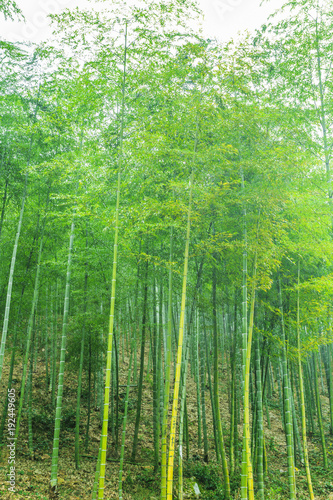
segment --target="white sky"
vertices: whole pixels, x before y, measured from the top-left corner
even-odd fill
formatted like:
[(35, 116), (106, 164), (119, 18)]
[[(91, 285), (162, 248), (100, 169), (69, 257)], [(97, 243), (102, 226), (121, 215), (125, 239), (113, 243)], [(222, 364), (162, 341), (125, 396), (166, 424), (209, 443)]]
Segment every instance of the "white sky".
[[(198, 0), (201, 7), (205, 15), (204, 27), (204, 33), (207, 37), (214, 38), (226, 41), (235, 36), (240, 32), (247, 30), (253, 30), (266, 22), (268, 15), (283, 5), (284, 0), (271, 0), (260, 7), (261, 0)], [(5, 39), (12, 41), (25, 41), (38, 42), (50, 36), (49, 22), (47, 18), (47, 14), (52, 13), (57, 13), (66, 8), (72, 8), (77, 6), (86, 7), (92, 6), (87, 0), (15, 0), (22, 10), (26, 18), (27, 24), (8, 21), (5, 21), (0, 17), (0, 36)], [(103, 3), (104, 8), (108, 2)], [(113, 0), (109, 0), (111, 4)]]

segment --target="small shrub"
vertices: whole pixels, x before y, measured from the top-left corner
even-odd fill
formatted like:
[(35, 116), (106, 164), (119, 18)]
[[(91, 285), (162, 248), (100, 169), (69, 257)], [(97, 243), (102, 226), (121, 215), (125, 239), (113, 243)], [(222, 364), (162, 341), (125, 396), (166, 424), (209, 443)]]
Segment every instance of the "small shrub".
[(44, 432), (49, 432), (53, 430), (54, 418), (52, 414), (51, 415), (47, 413), (39, 413), (33, 409), (32, 414), (32, 425), (34, 430), (36, 430)]
[(200, 462), (194, 461), (189, 461), (184, 464), (184, 477), (191, 477), (195, 478), (195, 481), (198, 482), (200, 489), (203, 489), (201, 498), (205, 500), (224, 500), (225, 497), (223, 485), (219, 475), (218, 468), (217, 464), (210, 464), (208, 465)]
[(151, 468), (147, 469), (144, 469), (137, 473), (136, 477), (136, 481), (141, 485), (149, 489), (151, 489), (155, 490), (159, 485), (159, 480), (157, 483), (156, 478), (156, 474), (153, 474)]
[(127, 475), (123, 483), (124, 491), (129, 491), (133, 492), (133, 488), (137, 492), (137, 487), (139, 490), (143, 489), (147, 489), (158, 493), (160, 486), (160, 482), (159, 475), (153, 474), (151, 468), (138, 471), (134, 476), (131, 472)]
[(71, 429), (75, 428), (76, 422), (76, 410), (72, 408), (72, 409), (65, 409), (61, 419), (61, 424), (64, 428), (68, 429), (71, 428)]

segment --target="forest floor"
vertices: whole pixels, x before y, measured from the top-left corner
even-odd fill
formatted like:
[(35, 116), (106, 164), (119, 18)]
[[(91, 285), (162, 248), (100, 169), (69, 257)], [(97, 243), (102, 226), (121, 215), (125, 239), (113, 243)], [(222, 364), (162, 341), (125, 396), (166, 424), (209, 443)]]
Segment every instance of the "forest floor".
[[(9, 448), (5, 445), (8, 441), (8, 427), (6, 422), (4, 440), (5, 444), (0, 459), (0, 497), (5, 500), (38, 499), (48, 499), (54, 424), (54, 412), (45, 380), (45, 364), (41, 359), (33, 376), (33, 423), (34, 457), (30, 457), (28, 447), (28, 434), (27, 411), (24, 411), (15, 452), (15, 493), (9, 492), (7, 483)], [(83, 447), (87, 416), (87, 391), (84, 384), (82, 396), (80, 433), (82, 441), (80, 468), (76, 471), (74, 460), (74, 437), (77, 379), (73, 373), (68, 371), (65, 375), (58, 476), (58, 499), (71, 500), (90, 500), (93, 484), (101, 429), (99, 408), (92, 404), (88, 448)], [(130, 462), (134, 429), (136, 398), (136, 388), (131, 388), (126, 436), (126, 447), (123, 480), (123, 500), (159, 500), (160, 475), (153, 470), (152, 379), (150, 374), (145, 376), (138, 451), (135, 464)], [(223, 499), (223, 479), (221, 467), (216, 462), (209, 393), (208, 386), (206, 393), (206, 405), (209, 447), (209, 464), (203, 462), (203, 450), (198, 444), (196, 386), (189, 374), (187, 386), (187, 399), (189, 434), (189, 450), (184, 453), (190, 459), (184, 461), (184, 499), (196, 498), (216, 500)], [(269, 402), (270, 430), (265, 416), (265, 437), (268, 469), (265, 479), (265, 500), (288, 500), (287, 466), (286, 447), (277, 397)], [(333, 439), (328, 434), (328, 399), (322, 395), (323, 412), (327, 427), (326, 432), (329, 461), (329, 470), (324, 470), (319, 434), (309, 438), (309, 451), (313, 484), (316, 500), (333, 500)], [(106, 478), (105, 499), (118, 499), (118, 486), (119, 464), (114, 445), (110, 438)], [(229, 440), (228, 433), (229, 408), (227, 388), (227, 370), (223, 367), (222, 374), (226, 383), (222, 384), (220, 397), (222, 418), (224, 425), (225, 444), (228, 451)], [(308, 499), (305, 469), (298, 461), (296, 472), (298, 499)], [(231, 480), (233, 500), (240, 499), (239, 475), (239, 470)], [(126, 384), (128, 359), (125, 357), (120, 370), (120, 384)], [(19, 393), (20, 368), (13, 370), (17, 400)], [(0, 386), (1, 414), (6, 390), (4, 382)], [(5, 359), (3, 381), (8, 381), (9, 359)], [(196, 482), (202, 494), (196, 497), (192, 485)], [(241, 425), (239, 425), (239, 449), (241, 446)], [(123, 405), (121, 400), (119, 406), (122, 416)], [(119, 441), (122, 437), (120, 426)], [(177, 482), (175, 469), (175, 487)]]

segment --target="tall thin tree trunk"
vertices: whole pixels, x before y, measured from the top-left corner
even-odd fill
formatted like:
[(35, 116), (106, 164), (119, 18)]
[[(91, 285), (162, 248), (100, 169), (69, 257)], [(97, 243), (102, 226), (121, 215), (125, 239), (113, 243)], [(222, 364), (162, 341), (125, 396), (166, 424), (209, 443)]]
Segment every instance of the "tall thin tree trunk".
[(285, 426), (287, 447), (288, 474), (289, 492), (289, 500), (296, 500), (296, 487), (295, 472), (293, 450), (293, 430), (290, 395), (289, 392), (287, 359), (285, 330), (283, 308), (281, 283), (279, 279), (279, 296), (281, 320), (282, 338), (283, 346), (282, 350), (283, 354), (283, 363), (282, 367), (283, 387), (284, 411)]
[(171, 266), (173, 255), (173, 229), (171, 226), (170, 233), (170, 257), (169, 278), (168, 301), (167, 332), (166, 346), (165, 363), (165, 379), (164, 402), (161, 443), (162, 444), (161, 461), (161, 500), (166, 500), (167, 492), (167, 423), (170, 393), (171, 363), (172, 339), (172, 270)]
[(5, 188), (3, 196), (2, 206), (0, 220), (0, 240), (3, 226), (3, 223), (5, 212), (7, 200), (8, 186), (9, 183), (8, 176), (7, 176), (5, 184)]
[(174, 387), (173, 401), (171, 422), (170, 431), (169, 451), (168, 460), (167, 489), (167, 500), (172, 500), (173, 483), (174, 456), (176, 433), (176, 428), (178, 408), (178, 401), (180, 382), (183, 344), (183, 338), (185, 318), (186, 290), (188, 269), (189, 247), (190, 232), (191, 212), (193, 178), (193, 172), (192, 172), (190, 184), (190, 196), (188, 214), (185, 249), (183, 281), (182, 290), (181, 309), (179, 327), (178, 345)]
[[(78, 377), (77, 400), (76, 414), (75, 435), (75, 463), (76, 469), (79, 469), (79, 439), (80, 417), (80, 407), (81, 397), (82, 379), (84, 352), (85, 337), (86, 323), (87, 301), (88, 272), (88, 261), (85, 264), (84, 288), (83, 301), (83, 321), (82, 328), (81, 347), (80, 351), (79, 372)], [(86, 226), (86, 254), (88, 247), (88, 231)]]
[(39, 292), (40, 273), (41, 265), (40, 267), (43, 248), (43, 243), (44, 229), (46, 220), (44, 219), (40, 240), (40, 244), (39, 248), (35, 279), (33, 299), (29, 318), (27, 331), (26, 350), (23, 363), (23, 370), (21, 384), (21, 388), (18, 411), (16, 421), (15, 438), (17, 439), (19, 433), (20, 423), (24, 400), (28, 362), (29, 354), (33, 356), (32, 352), (30, 353), (31, 342), (33, 329), (34, 321), (38, 298)]
[(141, 412), (141, 408), (143, 387), (144, 366), (145, 350), (145, 343), (147, 324), (147, 320), (148, 314), (147, 310), (148, 294), (148, 271), (149, 263), (147, 258), (145, 269), (144, 295), (143, 306), (142, 327), (141, 344), (140, 369), (138, 385), (138, 395), (136, 416), (135, 425), (133, 444), (131, 460), (135, 461), (137, 449), (139, 428)]
[(258, 442), (257, 463), (258, 485), (258, 496), (260, 500), (264, 500), (264, 486), (263, 463), (263, 414), (262, 391), (261, 371), (260, 360), (260, 353), (259, 338), (257, 335), (256, 342), (256, 372), (257, 394), (257, 400), (258, 422), (257, 429), (258, 427)]
[(322, 416), (321, 404), (320, 397), (318, 381), (318, 377), (317, 370), (319, 361), (317, 360), (318, 354), (315, 352), (313, 352), (313, 364), (314, 380), (315, 392), (317, 412), (318, 422), (319, 429), (322, 447), (323, 459), (323, 464), (325, 469), (327, 469), (328, 465), (326, 445), (324, 430)]
[(214, 349), (214, 397), (215, 417), (215, 421), (217, 425), (217, 434), (219, 446), (219, 451), (221, 456), (224, 479), (224, 490), (226, 498), (230, 499), (230, 484), (229, 475), (226, 456), (224, 442), (220, 410), (219, 395), (219, 370), (218, 366), (219, 360), (219, 344), (218, 340), (217, 317), (216, 288), (217, 282), (216, 273), (216, 269), (214, 265), (213, 269), (212, 282), (212, 295), (213, 317), (213, 327)]
[(117, 268), (118, 242), (119, 209), (120, 199), (121, 176), (123, 157), (123, 143), (124, 125), (125, 103), (126, 70), (127, 56), (127, 20), (125, 23), (125, 38), (124, 49), (123, 72), (122, 95), (119, 144), (118, 167), (117, 194), (116, 205), (116, 213), (114, 245), (112, 281), (109, 327), (107, 355), (105, 387), (101, 444), (101, 449), (99, 465), (99, 473), (98, 500), (102, 500), (104, 495), (106, 460), (108, 425), (108, 420), (111, 376), (112, 354), (114, 319), (116, 282)]
[[(21, 230), (24, 211), (27, 194), (28, 172), (26, 172), (25, 177), (24, 188), (21, 207), (20, 212), (15, 240), (13, 250), (10, 269), (8, 283), (4, 318), (1, 341), (0, 348), (0, 382), (1, 382), (5, 348), (6, 341), (8, 329), (9, 315), (10, 311), (12, 290), (14, 273), (16, 261), (16, 257)], [(34, 123), (36, 120), (37, 112), (39, 104), (39, 100), (40, 86), (38, 90), (36, 106), (34, 114), (33, 121)], [(30, 140), (30, 143), (27, 161), (27, 165), (29, 168), (33, 139), (33, 135)]]
[(58, 386), (56, 406), (55, 425), (54, 429), (53, 448), (52, 456), (51, 477), (50, 488), (52, 492), (56, 492), (57, 488), (58, 460), (60, 431), (60, 425), (62, 409), (63, 387), (65, 360), (66, 348), (67, 330), (67, 326), (69, 307), (69, 299), (70, 285), (71, 269), (73, 248), (75, 224), (73, 219), (71, 226), (69, 244), (65, 291), (64, 308), (62, 328), (60, 359), (58, 379)]

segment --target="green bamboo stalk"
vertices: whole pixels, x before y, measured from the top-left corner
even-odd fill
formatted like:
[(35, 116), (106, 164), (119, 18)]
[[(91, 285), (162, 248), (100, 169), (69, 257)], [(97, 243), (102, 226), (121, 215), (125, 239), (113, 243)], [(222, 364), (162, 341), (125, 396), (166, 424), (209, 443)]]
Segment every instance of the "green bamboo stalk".
[(116, 335), (113, 335), (114, 347), (114, 363), (115, 369), (113, 372), (114, 379), (115, 395), (116, 402), (115, 407), (115, 439), (114, 437), (116, 454), (118, 453), (118, 449), (119, 427), (119, 363), (118, 348), (117, 339)]
[(329, 384), (328, 382), (329, 389), (330, 411), (330, 433), (332, 437), (333, 435), (333, 378), (332, 374), (333, 368), (333, 352), (332, 345), (328, 345), (327, 348), (328, 374), (329, 372)]
[(186, 460), (189, 461), (190, 448), (189, 441), (189, 429), (188, 414), (186, 398), (185, 399), (184, 419), (184, 431), (185, 435), (186, 453)]
[(257, 396), (258, 428), (258, 443), (257, 466), (258, 496), (260, 500), (264, 500), (264, 482), (263, 459), (263, 436), (264, 432), (263, 427), (263, 416), (262, 393), (261, 373), (260, 358), (260, 353), (259, 338), (257, 335), (256, 342), (256, 372), (257, 392)]
[(156, 292), (156, 284), (154, 278), (153, 293), (153, 308), (152, 347), (153, 371), (153, 426), (154, 448), (154, 472), (156, 473), (158, 469), (159, 465), (159, 429), (160, 425), (159, 416), (159, 375), (158, 371), (159, 367), (158, 365), (159, 347), (159, 330), (157, 327), (157, 315)]
[(235, 380), (234, 385), (234, 411), (233, 431), (234, 453), (234, 473), (239, 460), (239, 447), (238, 428), (238, 424), (240, 420), (240, 401), (241, 397), (239, 397), (240, 387), (237, 376), (239, 368), (241, 368), (241, 363), (239, 362), (240, 354), (238, 347), (239, 339), (237, 332), (238, 331), (237, 326), (237, 302), (235, 297), (235, 314), (234, 318), (235, 326), (234, 333), (235, 337), (234, 342), (234, 351), (235, 349), (234, 358), (234, 376)]
[(208, 443), (207, 427), (206, 416), (205, 389), (206, 384), (205, 383), (205, 346), (203, 329), (200, 329), (200, 317), (198, 317), (198, 328), (199, 330), (200, 348), (199, 365), (200, 363), (200, 380), (201, 394), (202, 416), (202, 427), (203, 431), (204, 451), (204, 462), (208, 463), (209, 452)]
[[(92, 394), (91, 385), (92, 365), (92, 361), (91, 336), (89, 336), (88, 347), (88, 375), (87, 373), (88, 381), (88, 391), (87, 412), (87, 420), (85, 438), (85, 447), (86, 451), (88, 449), (89, 439), (90, 417), (91, 417), (91, 398)], [(104, 407), (103, 409), (103, 414), (104, 412)]]
[(323, 361), (322, 356), (322, 352), (319, 346), (317, 353), (318, 351), (318, 372), (320, 379), (322, 392), (324, 395), (325, 391), (324, 383), (323, 379), (322, 366)]
[(194, 361), (194, 372), (196, 387), (197, 397), (198, 431), (198, 448), (201, 448), (202, 435), (201, 425), (202, 413), (201, 396), (200, 389), (199, 366), (199, 327), (198, 314), (196, 324), (194, 328), (193, 343), (194, 357), (192, 358)]
[[(304, 407), (315, 408), (315, 402), (313, 398), (311, 383), (311, 377), (309, 369), (309, 360), (306, 360), (303, 365), (304, 380), (305, 392), (304, 390), (306, 403)], [(313, 436), (315, 428), (313, 412), (311, 411), (306, 412), (307, 421), (307, 425), (310, 429), (309, 431)]]
[[(139, 429), (141, 410), (142, 399), (143, 385), (144, 367), (145, 349), (146, 329), (147, 329), (146, 319), (148, 316), (147, 308), (148, 296), (148, 273), (149, 263), (147, 258), (145, 268), (144, 295), (143, 308), (142, 324), (141, 345), (140, 364), (140, 368), (138, 386), (138, 394), (136, 416), (134, 433), (133, 444), (131, 459), (135, 461), (137, 450)], [(148, 241), (147, 243), (147, 254), (148, 252)]]
[(58, 302), (59, 281), (58, 278), (56, 282), (55, 295), (55, 309), (53, 315), (53, 294), (51, 297), (51, 327), (52, 339), (53, 351), (52, 356), (53, 360), (52, 365), (52, 374), (51, 378), (52, 382), (51, 389), (51, 399), (52, 405), (54, 408), (56, 403), (55, 398), (56, 376), (57, 372), (57, 324), (58, 310), (57, 312)]
[[(250, 406), (252, 410), (252, 422), (251, 441), (251, 445), (250, 447), (253, 465), (253, 473), (257, 472), (256, 471), (257, 458), (258, 444), (258, 411), (257, 396), (255, 391), (253, 396), (251, 395), (251, 404)], [(253, 367), (253, 372), (250, 373), (250, 381), (252, 382), (254, 380), (254, 385), (255, 385), (254, 389), (256, 390), (256, 366)], [(252, 394), (252, 383), (250, 384), (251, 392)]]
[[(332, 344), (322, 347), (324, 351), (326, 360), (325, 365), (326, 376), (327, 382), (327, 386), (329, 401), (329, 410), (330, 430), (329, 430), (331, 437), (333, 434), (333, 374), (332, 376), (333, 365), (332, 361), (333, 357)], [(331, 322), (329, 318), (329, 330), (330, 336), (332, 333)]]
[(39, 290), (40, 275), (41, 265), (40, 267), (43, 248), (43, 241), (45, 222), (46, 219), (44, 219), (40, 240), (37, 263), (35, 278), (33, 299), (32, 302), (31, 310), (28, 322), (27, 335), (25, 356), (23, 362), (23, 370), (21, 384), (21, 388), (18, 411), (16, 420), (15, 439), (17, 439), (19, 434), (21, 416), (23, 407), (25, 392), (26, 379), (28, 366), (28, 361), (30, 350), (32, 335), (34, 321), (38, 298)]
[[(330, 430), (330, 435), (333, 435), (333, 387), (332, 383), (333, 381), (332, 372), (331, 349), (332, 345), (330, 344), (321, 347), (322, 353), (322, 357), (324, 364), (326, 378), (327, 388), (329, 400), (329, 408)], [(329, 315), (328, 319), (329, 327), (329, 335), (332, 335), (331, 320)]]
[(295, 464), (296, 466), (296, 462), (297, 452), (297, 450), (300, 456), (300, 460), (302, 465), (304, 464), (304, 458), (303, 449), (301, 445), (300, 436), (297, 417), (296, 412), (294, 399), (292, 386), (291, 381), (292, 380), (288, 379), (288, 384), (290, 388), (290, 397), (292, 412), (293, 423), (294, 441), (294, 454)]
[(123, 467), (125, 447), (126, 427), (127, 422), (128, 404), (130, 386), (130, 382), (132, 371), (133, 350), (132, 350), (130, 358), (127, 381), (125, 401), (123, 424), (122, 437), (120, 457), (119, 476), (119, 500), (123, 500), (122, 489), (122, 481)]
[(203, 327), (205, 343), (206, 364), (207, 368), (208, 380), (210, 395), (211, 404), (212, 410), (213, 424), (214, 440), (215, 444), (216, 460), (219, 464), (220, 458), (217, 431), (216, 415), (215, 406), (214, 396), (212, 384), (212, 380), (210, 366), (209, 348), (206, 329), (205, 324), (205, 319), (203, 314), (202, 318), (203, 322)]
[(44, 322), (45, 334), (45, 376), (46, 388), (46, 392), (48, 391), (49, 383), (49, 354), (48, 323), (48, 288), (46, 285), (45, 296), (45, 318)]
[[(8, 194), (9, 176), (7, 172), (5, 183), (4, 191), (3, 195), (1, 212), (0, 221), (0, 239), (1, 239), (3, 224), (6, 206), (8, 197)], [(8, 147), (8, 143), (7, 132), (4, 133), (3, 141), (2, 139), (3, 145), (1, 159), (0, 170), (3, 171), (5, 157), (7, 152)]]
[(100, 474), (101, 452), (101, 443), (102, 437), (100, 440), (99, 451), (96, 466), (94, 482), (92, 492), (92, 500), (96, 500), (98, 491), (98, 487)]
[[(36, 312), (35, 312), (33, 328), (34, 334), (34, 338), (32, 348), (32, 354), (34, 362), (33, 369), (35, 372), (37, 369), (38, 351), (39, 343), (38, 345), (39, 337), (42, 334), (41, 329), (41, 318), (38, 318), (37, 312)], [(38, 302), (39, 296), (37, 299), (36, 307), (36, 311), (37, 311)]]
[[(148, 359), (146, 371), (146, 381), (149, 381), (150, 378), (151, 366), (153, 362), (153, 352), (152, 341), (152, 337), (150, 334), (149, 342)], [(151, 332), (151, 330), (149, 327), (149, 331)]]
[[(115, 440), (115, 412), (114, 408), (115, 404), (114, 405), (115, 397), (115, 373), (113, 368), (111, 375), (111, 385), (110, 389), (111, 393), (110, 404), (110, 414), (109, 418), (111, 423), (107, 425), (110, 429), (110, 433), (112, 438), (113, 444)], [(115, 363), (115, 355), (113, 350), (112, 353), (112, 357), (111, 366), (114, 367)]]
[[(82, 378), (83, 366), (84, 354), (84, 350), (86, 327), (87, 298), (88, 274), (87, 268), (88, 264), (86, 261), (85, 266), (84, 289), (83, 319), (82, 332), (80, 353), (79, 370), (78, 378), (77, 397), (76, 417), (75, 430), (75, 463), (76, 469), (79, 469), (80, 464), (79, 463), (80, 459), (79, 454), (79, 440), (80, 418), (80, 408), (81, 398)], [(86, 226), (86, 253), (88, 246), (88, 231)]]
[(314, 380), (315, 392), (317, 412), (318, 422), (319, 429), (322, 447), (323, 458), (324, 468), (327, 469), (328, 467), (327, 451), (326, 446), (325, 436), (323, 424), (321, 405), (318, 383), (317, 369), (318, 367), (317, 357), (317, 353), (313, 352), (313, 362)]
[(285, 418), (284, 406), (283, 385), (283, 372), (281, 360), (279, 357), (278, 361), (278, 365), (276, 371), (279, 399), (279, 404), (281, 415), (281, 419), (284, 432), (286, 433)]
[[(11, 302), (12, 289), (18, 244), (20, 236), (25, 205), (27, 194), (28, 174), (28, 170), (25, 175), (24, 188), (16, 235), (13, 249), (10, 269), (7, 290), (6, 302), (5, 309), (2, 333), (0, 348), (0, 382), (1, 382), (4, 357), (8, 326)], [(40, 87), (39, 85), (37, 95), (35, 111), (33, 117), (33, 123), (36, 122), (37, 113), (39, 105)], [(30, 140), (30, 142), (27, 160), (27, 166), (29, 168), (33, 142), (33, 134)]]
[(2, 334), (1, 340), (0, 351), (0, 380), (1, 382), (3, 364), (4, 358), (5, 347), (8, 329), (9, 316), (10, 310), (13, 279), (15, 267), (17, 250), (21, 229), (23, 217), (26, 198), (27, 188), (27, 182), (28, 174), (26, 174), (24, 191), (18, 224), (11, 262), (10, 272), (9, 277), (7, 291), (7, 296), (6, 300), (5, 311)]
[(230, 444), (229, 448), (230, 458), (230, 476), (233, 477), (235, 468), (235, 437), (234, 433), (235, 423), (235, 411), (236, 383), (235, 379), (236, 373), (236, 365), (235, 361), (236, 353), (236, 327), (237, 313), (236, 300), (235, 302), (235, 318), (233, 328), (230, 328), (230, 371), (231, 375), (230, 394)]
[(268, 361), (269, 376), (268, 378), (269, 382), (269, 386), (270, 392), (267, 394), (271, 397), (272, 397), (275, 391), (275, 387), (273, 370), (271, 361), (269, 359)]
[(293, 427), (292, 418), (290, 397), (288, 379), (287, 354), (286, 343), (284, 319), (281, 284), (279, 279), (278, 286), (279, 284), (279, 303), (281, 319), (282, 341), (283, 345), (282, 352), (283, 355), (282, 360), (283, 382), (284, 408), (285, 427), (286, 433), (287, 450), (288, 472), (289, 496), (289, 500), (296, 500), (296, 486), (295, 471), (293, 449)]
[(266, 413), (267, 424), (269, 429), (271, 429), (270, 415), (269, 412), (267, 400), (266, 394), (265, 393), (264, 401)]
[[(99, 418), (102, 425), (103, 417), (103, 389), (104, 375), (103, 368), (104, 364), (103, 360), (104, 356), (103, 355), (103, 351), (99, 351), (99, 366), (97, 380), (97, 405), (100, 409), (99, 414)], [(102, 346), (104, 342), (103, 331), (101, 328), (100, 333), (100, 338), (101, 344)]]
[(1, 453), (3, 444), (3, 437), (4, 431), (7, 415), (9, 394), (12, 387), (13, 373), (14, 372), (15, 358), (18, 346), (17, 338), (18, 326), (20, 317), (23, 295), (24, 289), (22, 289), (21, 295), (15, 322), (13, 338), (13, 344), (10, 364), (10, 368), (7, 387), (7, 392), (1, 420), (0, 433), (0, 457)]
[[(301, 420), (301, 404), (300, 389), (300, 385), (298, 369), (298, 364), (296, 367), (297, 372), (295, 376), (295, 386), (296, 390), (297, 406), (297, 413)], [(297, 332), (297, 326), (296, 328), (296, 334)]]
[(33, 441), (32, 422), (32, 384), (33, 362), (33, 356), (31, 356), (30, 359), (30, 363), (28, 379), (28, 446), (30, 458), (33, 459), (34, 457)]
[(214, 385), (213, 383), (214, 393), (215, 421), (217, 426), (217, 433), (219, 448), (219, 452), (221, 456), (223, 474), (224, 476), (224, 491), (226, 499), (230, 499), (230, 484), (228, 468), (225, 450), (221, 418), (219, 398), (219, 371), (218, 367), (219, 359), (219, 348), (217, 324), (216, 297), (216, 286), (217, 282), (216, 275), (216, 268), (214, 265), (212, 273), (212, 295), (213, 317), (213, 329), (214, 351)]
[(69, 307), (69, 300), (70, 282), (72, 258), (75, 225), (73, 217), (71, 225), (69, 244), (65, 291), (64, 308), (63, 316), (60, 358), (59, 372), (58, 377), (58, 386), (56, 406), (56, 411), (54, 432), (52, 456), (51, 477), (50, 488), (52, 492), (57, 492), (57, 486), (58, 461), (59, 449), (60, 425), (62, 408), (63, 386), (66, 348), (67, 326)]
[(84, 325), (82, 329), (81, 348), (80, 352), (79, 371), (78, 379), (77, 396), (76, 418), (75, 433), (75, 466), (78, 470), (80, 465), (79, 460), (80, 460), (79, 455), (79, 434), (80, 412), (80, 402), (82, 382), (83, 359), (84, 351), (85, 329)]
[(164, 376), (165, 370), (163, 366), (162, 350), (164, 354), (164, 361), (165, 363), (166, 351), (166, 334), (163, 321), (163, 306), (164, 302), (163, 298), (163, 285), (162, 276), (161, 276), (159, 296), (158, 311), (158, 318), (159, 340), (158, 358), (159, 390), (159, 415), (160, 435), (162, 432), (162, 426), (164, 411), (164, 402), (165, 380)]

